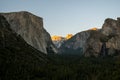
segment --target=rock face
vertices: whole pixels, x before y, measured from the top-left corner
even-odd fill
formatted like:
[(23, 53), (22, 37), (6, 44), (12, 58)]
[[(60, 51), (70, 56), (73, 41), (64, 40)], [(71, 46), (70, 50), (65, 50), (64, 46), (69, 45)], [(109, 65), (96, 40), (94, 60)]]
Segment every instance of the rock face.
[(14, 31), (10, 29), (10, 26), (6, 19), (5, 20), (4, 16), (0, 15), (0, 75), (1, 73), (0, 78), (2, 80), (24, 80), (28, 79), (30, 80), (30, 77), (28, 76), (32, 76), (35, 75), (34, 71), (44, 63), (44, 64), (48, 62), (48, 60), (45, 54), (41, 52), (27, 44), (21, 36), (17, 35)]
[[(92, 55), (97, 56), (102, 55), (100, 54), (105, 55), (116, 55), (120, 53), (120, 21), (119, 17), (117, 20), (114, 20), (109, 18), (107, 19), (106, 19), (103, 25), (101, 30), (99, 32), (92, 34), (89, 38), (87, 42), (89, 43), (87, 43), (87, 47), (86, 50), (87, 48), (85, 55), (88, 56)], [(102, 49), (103, 45), (105, 45), (103, 46), (107, 48), (103, 50)], [(102, 53), (101, 52), (102, 50)]]
[(67, 34), (66, 37), (67, 40), (71, 38), (73, 35), (74, 34)]
[(60, 51), (60, 52), (65, 53), (71, 50), (75, 50), (73, 52), (74, 54), (77, 49), (77, 52), (83, 54), (85, 56), (93, 56), (97, 57), (101, 55), (103, 56), (110, 55), (116, 55), (120, 53), (120, 18), (117, 18), (117, 20), (109, 19), (110, 18), (106, 19), (102, 27), (102, 29), (92, 29), (91, 31), (91, 29), (87, 31), (81, 32), (77, 34), (70, 39), (68, 40), (61, 46)]
[(40, 17), (34, 15), (28, 12), (22, 11), (20, 12), (5, 13), (1, 13), (7, 20), (11, 26), (11, 29), (17, 33), (19, 35), (21, 35), (26, 42), (35, 48), (41, 51), (42, 52), (46, 53), (46, 54), (50, 52), (48, 51), (51, 51), (55, 53), (57, 53), (57, 49), (56, 48), (53, 44), (50, 37), (49, 33), (43, 28), (43, 19)]
[(54, 44), (57, 48), (60, 48), (63, 43), (67, 40), (71, 38), (73, 35), (71, 34), (67, 34), (66, 37), (59, 36), (55, 35), (56, 36), (51, 36), (51, 38)]
[(100, 55), (102, 45), (101, 38), (101, 37), (105, 37), (104, 36), (101, 32), (101, 30), (97, 30), (99, 31), (91, 31), (90, 35), (86, 42), (85, 50), (84, 55), (87, 56), (96, 56), (96, 57)]
[(103, 25), (102, 29), (102, 33), (107, 36), (111, 36), (110, 37), (108, 40), (107, 42), (106, 40), (106, 47), (109, 48), (108, 53), (109, 54), (111, 55), (115, 53), (119, 53), (120, 51), (120, 18), (117, 18), (117, 20), (110, 19), (106, 19), (104, 24)]
[(90, 31), (85, 31), (83, 32), (77, 33), (77, 34), (66, 41), (65, 40), (64, 44), (61, 45), (60, 49), (60, 53), (80, 53), (85, 51), (85, 48), (86, 42), (90, 35)]
[(51, 37), (52, 41), (57, 48), (58, 48), (63, 44), (66, 39), (64, 37), (55, 35), (56, 36), (53, 36)]

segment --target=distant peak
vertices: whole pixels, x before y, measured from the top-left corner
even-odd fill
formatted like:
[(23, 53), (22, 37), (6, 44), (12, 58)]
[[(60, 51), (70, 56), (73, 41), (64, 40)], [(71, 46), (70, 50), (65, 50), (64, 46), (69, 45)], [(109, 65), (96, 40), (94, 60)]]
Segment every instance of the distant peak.
[(12, 12), (15, 13), (19, 13), (28, 14), (35, 15), (33, 13), (26, 11), (21, 11), (17, 12)]
[(0, 13), (1, 14), (8, 15), (6, 16), (10, 15), (15, 16), (15, 15), (19, 17), (20, 15), (24, 16), (25, 15), (37, 17), (43, 20), (43, 18), (39, 16), (37, 16), (30, 12), (26, 11), (19, 11), (17, 12), (12, 12), (4, 13)]
[(70, 38), (74, 35), (70, 34), (67, 34), (65, 37), (56, 35), (52, 36), (51, 37), (52, 41), (59, 41), (64, 39), (65, 40), (71, 39)]
[(64, 37), (55, 35), (50, 38), (54, 41), (58, 41), (63, 39), (62, 38)]
[(12, 13), (24, 13), (33, 14), (27, 11), (19, 11), (17, 12), (6, 12), (8, 13), (4, 12), (5, 13), (7, 14)]
[(91, 30), (95, 30), (95, 31), (99, 29), (95, 27), (90, 29)]
[(18, 12), (25, 13), (29, 13), (31, 12), (25, 11), (20, 11)]
[[(107, 18), (105, 21), (105, 23), (110, 23), (114, 21), (114, 22), (117, 21), (111, 18)], [(119, 19), (119, 18), (118, 17), (118, 19)]]
[(74, 34), (67, 34), (66, 39), (70, 39), (73, 35)]

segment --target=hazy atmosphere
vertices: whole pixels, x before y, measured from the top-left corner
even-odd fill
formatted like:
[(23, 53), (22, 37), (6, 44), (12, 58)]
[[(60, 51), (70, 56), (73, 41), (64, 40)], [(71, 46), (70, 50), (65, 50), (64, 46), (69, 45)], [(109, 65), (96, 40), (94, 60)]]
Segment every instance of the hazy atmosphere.
[(0, 0), (0, 12), (7, 12), (24, 11), (28, 11), (34, 14), (43, 18), (44, 20), (44, 26), (47, 31), (52, 35), (60, 35), (64, 36), (69, 33), (74, 34), (75, 34), (78, 32), (89, 29), (95, 27), (101, 28), (101, 27), (103, 23), (106, 18), (113, 18), (115, 19), (120, 16), (120, 0)]

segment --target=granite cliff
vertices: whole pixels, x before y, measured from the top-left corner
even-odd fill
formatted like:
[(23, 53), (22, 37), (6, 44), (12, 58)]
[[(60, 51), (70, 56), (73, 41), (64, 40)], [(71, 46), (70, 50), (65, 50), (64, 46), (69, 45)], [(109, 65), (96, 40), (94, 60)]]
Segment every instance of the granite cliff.
[(78, 33), (69, 39), (64, 42), (61, 46), (59, 50), (61, 54), (62, 53), (69, 53), (67, 54), (71, 53), (75, 53), (75, 54), (84, 52), (85, 50), (85, 48), (86, 42), (90, 35), (90, 31), (84, 31), (79, 33)]
[(46, 54), (51, 52), (53, 53), (57, 53), (57, 49), (56, 48), (53, 44), (49, 34), (44, 28), (43, 25), (43, 19), (40, 17), (34, 15), (30, 13), (25, 11), (20, 11), (22, 12), (17, 12), (5, 13), (1, 13), (1, 15), (3, 15), (7, 20), (11, 26), (10, 26), (12, 30), (16, 32), (19, 35), (29, 44), (40, 51)]
[(30, 79), (34, 80), (34, 77), (35, 73), (33, 72), (37, 71), (37, 68), (41, 66), (43, 64), (49, 63), (48, 62), (47, 56), (43, 53), (39, 51), (31, 46), (27, 44), (21, 36), (16, 34), (17, 33), (13, 31), (10, 27), (10, 25), (4, 17), (5, 16), (0, 15), (0, 79), (3, 80), (28, 80), (26, 79), (32, 80)]
[[(101, 30), (94, 32), (93, 31), (91, 35), (88, 39), (86, 49), (85, 56), (93, 56), (91, 55), (95, 56), (97, 56), (104, 55), (102, 56), (113, 55), (118, 55), (120, 52), (120, 18), (117, 18), (117, 20), (112, 19), (108, 18), (109, 19), (106, 19), (103, 25)], [(105, 49), (102, 48), (104, 47)]]
[[(78, 53), (85, 56), (93, 56), (97, 57), (103, 55), (101, 56), (114, 55), (118, 55), (120, 51), (120, 18), (117, 18), (117, 20), (112, 19), (108, 18), (109, 19), (106, 19), (102, 27), (102, 29), (92, 29), (78, 33), (70, 39), (65, 42), (60, 48), (60, 52), (63, 53), (71, 53), (69, 52), (75, 53), (77, 52)], [(73, 51), (70, 51), (71, 50)]]

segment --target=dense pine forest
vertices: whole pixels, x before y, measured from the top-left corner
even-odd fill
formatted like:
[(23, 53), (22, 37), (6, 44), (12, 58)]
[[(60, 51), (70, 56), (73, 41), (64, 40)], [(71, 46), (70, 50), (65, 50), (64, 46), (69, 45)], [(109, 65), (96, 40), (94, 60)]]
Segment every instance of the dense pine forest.
[(38, 69), (38, 79), (41, 77), (39, 77), (41, 74), (39, 73), (46, 74), (46, 75), (41, 76), (42, 79), (45, 80), (43, 79), (50, 80), (119, 80), (120, 78), (120, 67), (119, 69), (120, 65), (119, 57), (103, 57), (97, 58), (93, 57), (87, 58), (81, 57), (77, 55), (70, 55), (72, 56), (64, 55), (65, 56), (58, 55), (60, 56), (56, 55), (58, 56), (54, 56), (54, 59), (52, 55), (52, 59), (54, 63), (48, 64), (47, 63), (46, 67), (42, 68), (39, 70)]

